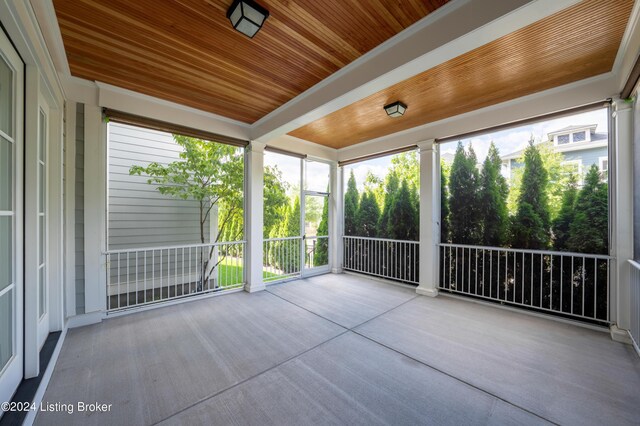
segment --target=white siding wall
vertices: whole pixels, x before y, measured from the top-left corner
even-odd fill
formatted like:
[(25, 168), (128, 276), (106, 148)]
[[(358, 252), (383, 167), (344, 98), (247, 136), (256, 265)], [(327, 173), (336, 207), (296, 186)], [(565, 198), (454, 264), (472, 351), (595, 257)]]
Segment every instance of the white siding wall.
[[(139, 128), (118, 123), (109, 123), (108, 212), (108, 246), (110, 250), (192, 244), (200, 243), (199, 212), (199, 204), (191, 200), (182, 200), (160, 194), (156, 186), (147, 183), (148, 177), (142, 176), (130, 176), (129, 171), (132, 165), (146, 166), (153, 162), (165, 165), (179, 159), (181, 147), (174, 142), (171, 134)], [(205, 242), (209, 239), (208, 225), (205, 225)]]

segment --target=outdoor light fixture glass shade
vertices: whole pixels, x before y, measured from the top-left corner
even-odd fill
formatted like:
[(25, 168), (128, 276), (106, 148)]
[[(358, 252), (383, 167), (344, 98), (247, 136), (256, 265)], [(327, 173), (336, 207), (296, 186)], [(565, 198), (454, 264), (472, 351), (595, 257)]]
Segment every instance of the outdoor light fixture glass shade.
[(398, 117), (402, 116), (405, 112), (407, 108), (407, 106), (401, 102), (399, 101), (398, 101), (391, 104), (384, 106), (384, 108), (388, 116), (393, 117)]
[(252, 0), (235, 0), (227, 12), (227, 17), (231, 22), (235, 29), (251, 38), (258, 32), (269, 15), (269, 12), (264, 8)]

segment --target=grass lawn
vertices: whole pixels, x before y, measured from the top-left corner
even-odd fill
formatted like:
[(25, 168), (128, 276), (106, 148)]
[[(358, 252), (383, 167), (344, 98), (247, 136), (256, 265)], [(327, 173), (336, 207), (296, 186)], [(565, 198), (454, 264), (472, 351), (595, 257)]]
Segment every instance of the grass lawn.
[[(235, 264), (235, 259), (224, 259), (218, 267), (218, 282), (221, 287), (227, 287), (239, 284), (243, 282), (243, 266)], [(263, 274), (264, 279), (274, 278), (279, 275), (264, 271)]]

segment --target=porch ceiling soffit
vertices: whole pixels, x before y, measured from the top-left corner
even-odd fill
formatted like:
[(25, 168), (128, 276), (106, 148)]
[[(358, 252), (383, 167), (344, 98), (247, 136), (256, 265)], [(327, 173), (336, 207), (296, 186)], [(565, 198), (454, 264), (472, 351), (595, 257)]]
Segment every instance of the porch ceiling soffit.
[(277, 108), (444, 5), (449, 0), (381, 0), (373, 2), (345, 2), (341, 0), (263, 0), (259, 2), (270, 11), (270, 16), (261, 31), (251, 40), (233, 29), (225, 15), (232, 0), (180, 0), (176, 1), (130, 0), (46, 0), (53, 3), (71, 75), (89, 80), (102, 82), (189, 106), (250, 124)]
[[(466, 113), (564, 85), (611, 72), (618, 53), (634, 2), (630, 0), (585, 0), (494, 40), (463, 54), (339, 109), (289, 133), (293, 136), (336, 148), (342, 148)], [(400, 99), (410, 107), (400, 120), (387, 117), (382, 108), (385, 104)]]

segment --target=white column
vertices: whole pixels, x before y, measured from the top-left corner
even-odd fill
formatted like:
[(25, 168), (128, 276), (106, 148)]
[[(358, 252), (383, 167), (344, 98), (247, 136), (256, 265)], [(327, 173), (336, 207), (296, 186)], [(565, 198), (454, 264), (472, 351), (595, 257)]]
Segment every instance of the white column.
[(48, 231), (49, 256), (47, 266), (49, 289), (49, 321), (50, 331), (57, 331), (62, 330), (64, 323), (64, 285), (63, 278), (64, 258), (63, 231), (64, 227), (63, 206), (63, 153), (62, 108), (57, 108), (49, 110), (49, 153), (48, 160), (49, 205), (48, 214), (49, 218)]
[(330, 244), (330, 267), (332, 273), (342, 273), (343, 247), (343, 192), (343, 181), (344, 169), (336, 164), (338, 163), (331, 163), (331, 191), (329, 203), (329, 222), (330, 230), (329, 234)]
[(440, 235), (439, 223), (440, 219), (439, 190), (439, 155), (433, 140), (428, 140), (418, 144), (420, 157), (420, 248), (419, 253), (420, 257), (419, 282), (416, 292), (422, 295), (433, 297), (438, 295), (438, 246)]
[(263, 196), (264, 174), (264, 150), (265, 144), (258, 142), (252, 141), (248, 149), (247, 159), (246, 210), (245, 216), (246, 218), (245, 231), (247, 244), (245, 257), (246, 279), (245, 291), (250, 292), (260, 291), (265, 289), (265, 285), (263, 281)]
[(611, 284), (611, 335), (614, 340), (626, 342), (631, 342), (627, 331), (630, 327), (630, 266), (628, 261), (633, 255), (633, 155), (632, 151), (633, 139), (633, 110), (630, 104), (618, 99), (614, 103), (614, 127), (615, 137), (612, 151), (611, 196), (612, 215), (611, 254), (616, 259), (612, 264), (614, 280)]
[(106, 311), (106, 265), (104, 253), (106, 249), (106, 155), (107, 136), (106, 125), (102, 120), (101, 107), (85, 105), (84, 113), (85, 123), (85, 162), (84, 215), (85, 219), (84, 230), (85, 270), (85, 313), (95, 316), (95, 321), (100, 321), (102, 312)]

